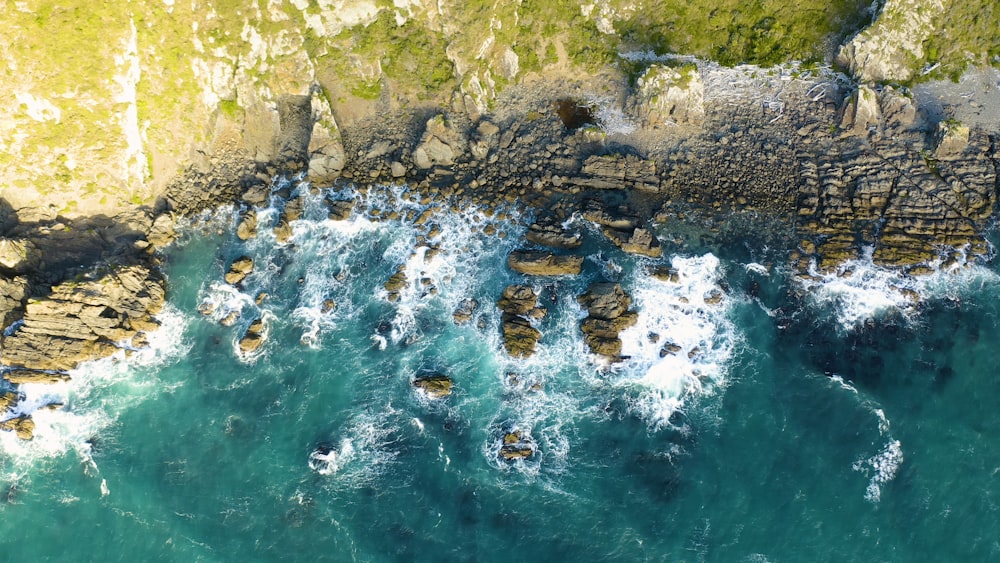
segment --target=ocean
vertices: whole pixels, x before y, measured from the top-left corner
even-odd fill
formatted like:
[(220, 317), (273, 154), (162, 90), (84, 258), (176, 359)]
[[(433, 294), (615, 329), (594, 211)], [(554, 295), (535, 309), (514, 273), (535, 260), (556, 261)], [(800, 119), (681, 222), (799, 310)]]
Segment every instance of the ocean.
[[(237, 214), (228, 208), (189, 222), (163, 257), (169, 298), (149, 348), (82, 365), (66, 384), (25, 386), (24, 411), (57, 400), (63, 409), (34, 411), (35, 437), (30, 443), (0, 432), (1, 559), (8, 561), (748, 561), (1000, 561), (1000, 381), (996, 348), (1000, 335), (1000, 276), (994, 263), (970, 263), (914, 280), (859, 259), (838, 273), (801, 278), (773, 254), (732, 239), (711, 247), (671, 242), (659, 260), (625, 255), (578, 216), (566, 221), (585, 232), (587, 260), (579, 277), (527, 278), (506, 268), (506, 254), (522, 245), (526, 210), (464, 208), (434, 216), (434, 228), (404, 220), (427, 207), (404, 187), (379, 187), (363, 200), (368, 211), (345, 221), (329, 221), (323, 198), (361, 200), (350, 187), (318, 192), (293, 183), (306, 202), (290, 240), (280, 244), (271, 231), (283, 200), (260, 212), (259, 236), (245, 242), (236, 237)], [(624, 362), (607, 365), (588, 352), (577, 324), (585, 314), (575, 299), (593, 281), (618, 281), (632, 297), (640, 322), (622, 334)], [(549, 313), (535, 324), (542, 334), (535, 356), (513, 359), (503, 349), (497, 300), (507, 284), (531, 284)], [(413, 386), (415, 377), (444, 373), (454, 382), (451, 395), (438, 399)], [(260, 350), (243, 354), (237, 341), (256, 317), (264, 320), (266, 339)], [(247, 254), (256, 267), (238, 290), (222, 280), (231, 261)], [(516, 432), (532, 455), (510, 462), (499, 455), (505, 436)], [(392, 301), (382, 284), (405, 263), (408, 283)], [(451, 314), (469, 297), (478, 303), (469, 323), (457, 325)], [(676, 280), (661, 280), (649, 273), (654, 265), (674, 268)], [(233, 327), (219, 323), (234, 310), (241, 314)], [(661, 240), (672, 241), (671, 224), (659, 230)]]

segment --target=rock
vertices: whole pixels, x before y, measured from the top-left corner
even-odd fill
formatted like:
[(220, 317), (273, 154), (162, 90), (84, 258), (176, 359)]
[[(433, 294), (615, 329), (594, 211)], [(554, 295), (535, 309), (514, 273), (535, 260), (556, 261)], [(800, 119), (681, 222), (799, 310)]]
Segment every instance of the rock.
[(871, 128), (877, 134), (881, 132), (882, 124), (881, 110), (878, 95), (869, 87), (862, 84), (857, 90), (847, 101), (841, 116), (841, 128), (861, 137), (867, 137)]
[(504, 312), (502, 316), (502, 328), (505, 348), (511, 356), (522, 358), (530, 356), (535, 352), (536, 345), (542, 334), (531, 325), (529, 321), (523, 317)]
[(577, 298), (578, 302), (587, 309), (590, 316), (599, 319), (612, 320), (623, 315), (631, 304), (631, 300), (619, 284), (607, 282), (597, 282), (590, 285), (586, 292)]
[(511, 461), (528, 458), (534, 454), (535, 448), (532, 442), (524, 437), (520, 431), (514, 430), (515, 431), (504, 433), (502, 440), (502, 445), (500, 449), (499, 454), (504, 460)]
[(587, 158), (582, 168), (582, 175), (569, 177), (564, 180), (565, 184), (585, 189), (614, 190), (638, 190), (656, 192), (659, 188), (659, 179), (657, 175), (655, 162), (630, 154), (616, 154), (607, 155), (594, 155)]
[(393, 178), (400, 178), (406, 175), (407, 170), (405, 166), (401, 162), (397, 161), (392, 161), (390, 164), (390, 172)]
[(636, 324), (638, 320), (638, 314), (634, 311), (627, 311), (611, 320), (593, 317), (588, 317), (582, 320), (580, 326), (581, 330), (584, 334), (602, 338), (617, 338), (620, 332)]
[(28, 240), (0, 238), (0, 267), (7, 269), (16, 273), (23, 273), (31, 269), (38, 260), (37, 249), (34, 243)]
[(718, 304), (722, 301), (723, 297), (723, 292), (717, 289), (712, 289), (703, 298), (705, 303), (710, 305), (714, 305)]
[(240, 351), (246, 354), (252, 353), (261, 347), (265, 340), (266, 326), (262, 319), (258, 318), (251, 323), (244, 334), (240, 339), (238, 344)]
[(27, 277), (16, 277), (12, 279), (7, 279), (0, 275), (0, 330), (8, 326), (23, 316), (25, 303), (27, 299), (28, 283)]
[(115, 267), (101, 277), (90, 281), (66, 282), (53, 287), (48, 295), (30, 300), (26, 304), (23, 322), (9, 335), (4, 337), (0, 346), (0, 361), (7, 366), (36, 370), (66, 371), (75, 368), (79, 362), (109, 356), (119, 349), (117, 342), (128, 342), (139, 331), (155, 330), (159, 325), (153, 317), (162, 308), (164, 301), (163, 280), (158, 273), (146, 266), (135, 265)]
[(338, 221), (342, 221), (350, 218), (355, 204), (351, 201), (337, 200), (337, 201), (328, 201), (329, 209), (329, 219)]
[(219, 322), (221, 326), (228, 327), (234, 326), (240, 317), (240, 310), (230, 310), (225, 316), (221, 318)]
[(252, 258), (244, 255), (234, 260), (224, 278), (227, 283), (234, 286), (240, 284), (249, 274), (253, 272), (254, 266), (254, 262)]
[(328, 314), (336, 309), (336, 302), (332, 299), (326, 299), (322, 302), (321, 309), (321, 314)]
[(605, 228), (601, 231), (611, 242), (626, 252), (633, 254), (641, 255), (656, 258), (662, 256), (662, 247), (657, 239), (650, 231), (641, 228), (637, 228), (630, 232), (609, 228)]
[(529, 228), (525, 236), (530, 242), (544, 246), (561, 249), (570, 249), (579, 247), (582, 243), (582, 235), (578, 232), (567, 232), (557, 225), (553, 224), (544, 224), (534, 223)]
[(622, 348), (622, 342), (618, 337), (610, 338), (606, 338), (594, 335), (585, 335), (585, 342), (594, 354), (606, 357), (612, 359), (619, 359)]
[(12, 409), (22, 399), (18, 393), (11, 391), (7, 391), (0, 393), (0, 415), (1, 415)]
[(538, 251), (527, 251), (521, 250), (512, 252), (508, 257), (508, 265), (511, 270), (524, 274), (541, 276), (564, 275), (577, 275), (581, 273), (584, 257), (575, 255), (556, 255), (550, 252)]
[[(395, 300), (399, 298), (399, 293), (406, 287), (408, 283), (405, 264), (401, 264), (396, 271), (384, 284), (384, 288), (389, 294), (391, 300)], [(395, 299), (391, 298), (395, 295)]]
[(675, 268), (664, 266), (656, 266), (649, 269), (649, 274), (661, 281), (667, 281), (675, 283), (679, 283), (679, 273)]
[(258, 223), (256, 211), (252, 208), (241, 213), (237, 228), (237, 235), (239, 239), (245, 241), (256, 236), (257, 225)]
[(289, 222), (297, 220), (301, 217), (304, 206), (304, 199), (300, 196), (288, 200), (286, 203), (281, 215), (283, 222)]
[(662, 358), (668, 355), (675, 355), (682, 350), (682, 347), (678, 345), (671, 342), (667, 342), (660, 350), (659, 355)]
[(456, 325), (464, 325), (470, 321), (479, 303), (475, 299), (467, 298), (462, 301), (453, 313), (453, 319)]
[(450, 123), (440, 114), (428, 119), (425, 132), (420, 142), (412, 153), (413, 162), (418, 168), (426, 170), (436, 166), (451, 166), (458, 157), (464, 152), (466, 142), (463, 136), (452, 128)]
[(836, 58), (837, 64), (848, 69), (855, 78), (862, 82), (908, 82), (916, 70), (914, 62), (925, 58), (924, 43), (935, 31), (935, 26), (947, 4), (941, 0), (887, 0), (882, 6), (877, 18), (870, 26), (859, 33), (841, 48)]
[(4, 373), (3, 378), (13, 384), (54, 384), (68, 381), (71, 377), (65, 372), (45, 371), (26, 369), (13, 369)]
[(0, 430), (8, 431), (12, 431), (16, 433), (17, 437), (23, 440), (32, 440), (35, 424), (29, 415), (22, 415), (15, 418), (0, 422)]
[(949, 159), (958, 156), (965, 150), (969, 143), (970, 133), (969, 127), (953, 120), (946, 120), (938, 123), (935, 139), (937, 143), (934, 153), (934, 158), (941, 159)]
[(439, 398), (447, 396), (451, 394), (453, 383), (449, 377), (439, 374), (434, 375), (418, 377), (413, 381), (413, 386), (422, 390), (430, 396), (435, 398)]
[(704, 97), (704, 85), (698, 68), (693, 65), (685, 65), (679, 68), (673, 68), (653, 63), (636, 81), (636, 94), (632, 104), (645, 125), (653, 127), (669, 124), (701, 124), (705, 118)]
[(175, 240), (176, 236), (174, 229), (174, 219), (168, 214), (164, 213), (157, 216), (154, 220), (147, 234), (146, 238), (148, 242), (157, 248), (163, 248)]
[(292, 227), (284, 217), (281, 217), (273, 230), (276, 240), (280, 244), (284, 244), (292, 237), (293, 233)]
[(602, 204), (598, 201), (594, 200), (588, 200), (584, 205), (583, 218), (587, 220), (609, 228), (630, 231), (638, 225), (638, 218), (634, 216), (624, 207), (617, 208), (616, 210), (610, 211)]
[(514, 315), (526, 315), (536, 307), (537, 300), (537, 296), (532, 288), (524, 285), (511, 285), (504, 289), (502, 296), (496, 305), (504, 312)]

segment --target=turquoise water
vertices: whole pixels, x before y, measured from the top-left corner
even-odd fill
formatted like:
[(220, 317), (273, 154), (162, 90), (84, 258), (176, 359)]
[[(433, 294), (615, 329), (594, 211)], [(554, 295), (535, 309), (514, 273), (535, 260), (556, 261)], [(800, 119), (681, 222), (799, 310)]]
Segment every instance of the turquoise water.
[[(913, 282), (859, 261), (848, 276), (804, 283), (733, 241), (732, 248), (682, 248), (655, 262), (630, 257), (592, 241), (581, 278), (533, 281), (548, 309), (538, 355), (513, 361), (502, 350), (495, 301), (507, 284), (526, 281), (503, 266), (524, 227), (473, 209), (440, 217), (440, 253), (428, 260), (417, 244), (421, 229), (400, 221), (327, 221), (319, 195), (312, 195), (288, 245), (279, 245), (267, 229), (246, 244), (235, 238), (235, 217), (226, 211), (188, 228), (165, 257), (170, 299), (151, 350), (83, 366), (68, 385), (27, 388), (30, 403), (56, 396), (68, 404), (62, 411), (37, 411), (36, 440), (23, 444), (7, 432), (1, 435), (3, 560), (130, 561), (549, 561), (845, 561), (999, 560), (1000, 414), (995, 341), (1000, 337), (1000, 279), (990, 264)], [(631, 361), (604, 367), (586, 353), (576, 325), (582, 313), (573, 298), (597, 278), (618, 280), (633, 296), (641, 323), (622, 336)], [(414, 377), (435, 371), (454, 378), (454, 394), (432, 400), (411, 386)], [(510, 463), (497, 456), (504, 433), (518, 429), (537, 450), (529, 459)], [(244, 358), (235, 342), (256, 316), (265, 318), (269, 338), (259, 353)], [(256, 269), (240, 293), (222, 283), (225, 267), (243, 253), (255, 257)], [(411, 282), (397, 302), (388, 301), (381, 284), (404, 262)], [(396, 191), (384, 190), (371, 205), (401, 211), (423, 209)], [(480, 302), (471, 324), (456, 326), (450, 313), (468, 296)], [(645, 273), (649, 264), (671, 264), (681, 276), (677, 283), (656, 280)], [(658, 350), (668, 340), (682, 347), (682, 353), (661, 359)], [(234, 307), (244, 313), (234, 327), (218, 323)], [(706, 305), (703, 297), (717, 287), (725, 290), (721, 303)], [(924, 296), (915, 306), (895, 287), (904, 286)], [(494, 224), (507, 238), (478, 232)], [(216, 306), (211, 317), (197, 312), (204, 302)], [(278, 215), (274, 208), (260, 216), (264, 226)], [(360, 197), (346, 190), (333, 197)]]

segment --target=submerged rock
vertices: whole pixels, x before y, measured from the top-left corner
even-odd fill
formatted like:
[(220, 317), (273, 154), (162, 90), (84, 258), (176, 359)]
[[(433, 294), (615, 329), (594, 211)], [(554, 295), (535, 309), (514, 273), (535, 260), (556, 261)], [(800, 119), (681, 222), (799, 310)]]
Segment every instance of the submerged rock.
[(535, 445), (528, 439), (526, 439), (520, 431), (515, 430), (510, 432), (505, 433), (502, 439), (503, 443), (499, 451), (499, 456), (506, 461), (512, 461), (529, 458), (535, 453)]
[(453, 319), (456, 325), (463, 325), (469, 322), (478, 306), (478, 302), (474, 299), (468, 298), (462, 301), (453, 313)]
[(439, 398), (447, 396), (451, 394), (453, 383), (449, 377), (441, 374), (418, 377), (413, 381), (413, 386), (423, 391), (432, 397)]

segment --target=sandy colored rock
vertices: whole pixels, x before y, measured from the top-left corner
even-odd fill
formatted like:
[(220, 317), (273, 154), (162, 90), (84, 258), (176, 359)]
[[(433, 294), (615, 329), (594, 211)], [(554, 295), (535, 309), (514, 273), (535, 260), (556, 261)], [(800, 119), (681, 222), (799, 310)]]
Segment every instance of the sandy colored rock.
[(513, 251), (508, 257), (508, 265), (512, 271), (528, 275), (543, 276), (568, 275), (577, 275), (581, 273), (584, 257), (576, 255), (557, 255), (549, 252), (539, 251), (522, 251)]

